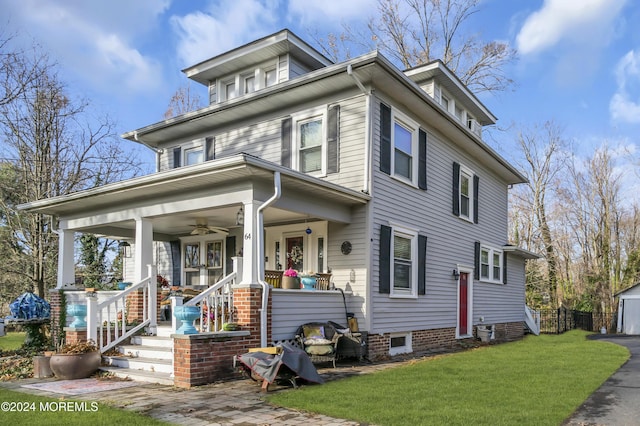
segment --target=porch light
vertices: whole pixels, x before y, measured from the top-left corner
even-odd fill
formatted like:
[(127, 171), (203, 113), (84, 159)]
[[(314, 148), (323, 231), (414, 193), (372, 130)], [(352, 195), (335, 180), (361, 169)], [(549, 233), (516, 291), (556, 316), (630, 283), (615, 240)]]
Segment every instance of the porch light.
[(241, 206), (236, 216), (236, 225), (244, 225), (244, 212), (242, 206)]
[(460, 275), (459, 271), (457, 269), (453, 269), (453, 271), (452, 275), (455, 281), (457, 281), (459, 279)]
[(130, 258), (131, 256), (131, 247), (129, 243), (125, 241), (121, 241), (118, 246), (119, 248), (120, 253), (123, 258)]

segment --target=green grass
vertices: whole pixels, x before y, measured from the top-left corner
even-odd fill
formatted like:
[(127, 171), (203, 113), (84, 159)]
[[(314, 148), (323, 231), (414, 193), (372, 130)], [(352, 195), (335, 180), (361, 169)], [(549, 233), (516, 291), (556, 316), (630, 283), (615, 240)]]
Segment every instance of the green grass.
[[(89, 425), (95, 426), (104, 425), (168, 425), (166, 423), (138, 413), (121, 410), (93, 402), (76, 400), (47, 398), (0, 388), (0, 401), (3, 405), (0, 414), (1, 424), (8, 425), (49, 426), (54, 425), (82, 426)], [(6, 407), (16, 409), (21, 407), (23, 411), (9, 411)]]
[(24, 342), (25, 336), (25, 332), (9, 332), (4, 336), (0, 337), (0, 350), (4, 351), (11, 350), (15, 350), (20, 348)]
[(626, 348), (607, 342), (586, 340), (587, 332), (573, 331), (559, 336), (553, 335), (529, 336), (518, 342), (483, 347), (479, 349), (421, 360), (376, 373), (329, 382), (321, 386), (308, 386), (296, 391), (287, 391), (267, 396), (272, 404), (377, 425), (512, 425), (516, 424), (559, 425), (596, 389), (630, 357)]

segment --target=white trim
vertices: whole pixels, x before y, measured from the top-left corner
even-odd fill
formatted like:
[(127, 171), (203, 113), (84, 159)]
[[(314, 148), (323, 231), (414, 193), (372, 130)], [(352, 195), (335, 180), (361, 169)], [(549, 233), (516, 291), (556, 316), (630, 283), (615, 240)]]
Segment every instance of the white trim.
[[(460, 166), (458, 182), (459, 212), (458, 216), (459, 218), (469, 222), (474, 223), (474, 200), (475, 196), (474, 187), (474, 176), (476, 176), (474, 171), (459, 162)], [(469, 196), (468, 216), (463, 215), (462, 202), (462, 179), (463, 175), (468, 176), (469, 182), (469, 189), (468, 198)]]
[(461, 339), (473, 337), (473, 274), (474, 268), (457, 265), (457, 269), (460, 274), (464, 273), (468, 273), (467, 287), (468, 285), (467, 300), (467, 334), (461, 335), (459, 327), (460, 321), (460, 283), (459, 278), (456, 282), (456, 339)]
[[(327, 166), (327, 137), (328, 111), (327, 106), (322, 106), (295, 113), (291, 115), (292, 121), (291, 132), (292, 130), (292, 167), (293, 169), (312, 176), (321, 177), (326, 176)], [(300, 168), (300, 136), (299, 125), (316, 120), (321, 120), (321, 166), (319, 171), (307, 172), (303, 172)]]
[[(419, 161), (419, 127), (418, 123), (410, 118), (405, 114), (401, 112), (396, 108), (392, 106), (391, 111), (391, 156), (390, 160), (391, 164), (391, 176), (396, 179), (413, 187), (418, 188)], [(396, 123), (410, 132), (411, 136), (411, 151), (410, 155), (411, 161), (411, 179), (397, 173), (396, 174), (395, 159), (396, 142), (395, 139), (395, 127)]]
[[(499, 284), (504, 284), (504, 251), (500, 248), (487, 244), (480, 242), (480, 260), (479, 258), (480, 271), (479, 272), (480, 282), (486, 283)], [(486, 251), (488, 256), (488, 269), (489, 277), (483, 277), (482, 266), (483, 266), (482, 259), (482, 255), (483, 251)], [(500, 276), (497, 278), (493, 276), (494, 267), (496, 266), (493, 261), (494, 254), (499, 254), (498, 266), (500, 270)]]
[[(390, 256), (390, 289), (389, 298), (407, 298), (416, 299), (418, 295), (418, 229), (407, 227), (393, 222), (389, 222), (389, 226), (391, 226)], [(394, 267), (395, 263), (394, 256), (394, 240), (396, 235), (411, 240), (411, 274), (410, 287), (409, 291), (396, 290), (394, 280)]]

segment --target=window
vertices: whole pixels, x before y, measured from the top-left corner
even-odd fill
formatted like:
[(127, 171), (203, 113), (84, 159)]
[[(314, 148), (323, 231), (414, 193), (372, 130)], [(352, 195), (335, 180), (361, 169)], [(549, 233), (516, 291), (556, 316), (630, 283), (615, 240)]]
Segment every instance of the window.
[(380, 170), (385, 173), (420, 189), (427, 189), (427, 133), (419, 128), (418, 124), (399, 112), (386, 105), (381, 103), (380, 108)]
[(457, 119), (461, 121), (463, 120), (463, 112), (462, 108), (461, 108), (456, 105), (454, 111), (454, 113)]
[(264, 75), (265, 73), (265, 78), (264, 87), (269, 87), (277, 83), (277, 72), (275, 68), (273, 69), (265, 70)]
[(479, 178), (472, 171), (456, 162), (453, 162), (453, 213), (454, 215), (474, 223), (478, 223), (478, 208)]
[(412, 344), (411, 333), (392, 333), (390, 336), (389, 355), (395, 355), (412, 352)]
[(237, 94), (236, 91), (236, 85), (235, 80), (234, 80), (224, 83), (224, 86), (225, 100), (229, 100), (235, 98)]
[(248, 75), (243, 77), (244, 94), (252, 93), (256, 90), (255, 83), (255, 77), (252, 73), (252, 75)]
[(503, 262), (503, 254), (502, 250), (496, 249), (485, 245), (481, 245), (480, 252), (480, 279), (483, 281), (487, 281), (500, 283), (503, 282), (503, 276), (502, 272)]
[(322, 171), (322, 162), (323, 132), (323, 121), (321, 117), (316, 117), (309, 120), (298, 122), (299, 154), (299, 170), (305, 173), (317, 172)]
[(399, 297), (414, 297), (425, 293), (426, 236), (418, 235), (417, 231), (396, 226), (388, 226), (382, 225), (380, 241), (380, 280), (379, 284), (381, 293), (388, 293), (392, 296)]
[(399, 175), (409, 180), (412, 180), (412, 149), (413, 145), (412, 136), (412, 131), (398, 122), (394, 122), (394, 156), (395, 174)]
[(203, 148), (201, 146), (193, 148), (186, 149), (184, 154), (185, 158), (184, 159), (185, 166), (201, 163), (203, 162)]
[(445, 110), (449, 111), (449, 100), (446, 96), (442, 95), (441, 98), (441, 104)]

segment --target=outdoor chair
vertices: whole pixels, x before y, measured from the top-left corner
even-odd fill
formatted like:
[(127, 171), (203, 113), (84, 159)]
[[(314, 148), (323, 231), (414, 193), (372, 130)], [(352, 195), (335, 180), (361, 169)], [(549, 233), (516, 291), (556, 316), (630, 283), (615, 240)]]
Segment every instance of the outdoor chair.
[(335, 369), (337, 354), (338, 342), (342, 336), (331, 324), (324, 322), (312, 322), (301, 325), (296, 332), (296, 339), (301, 347), (310, 358), (313, 364), (331, 362)]

